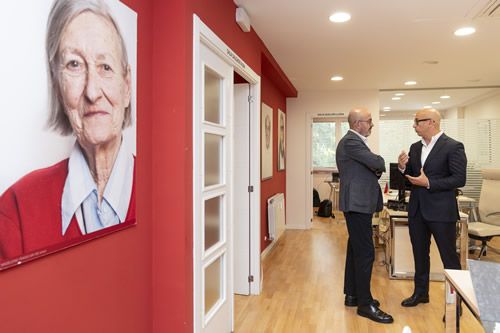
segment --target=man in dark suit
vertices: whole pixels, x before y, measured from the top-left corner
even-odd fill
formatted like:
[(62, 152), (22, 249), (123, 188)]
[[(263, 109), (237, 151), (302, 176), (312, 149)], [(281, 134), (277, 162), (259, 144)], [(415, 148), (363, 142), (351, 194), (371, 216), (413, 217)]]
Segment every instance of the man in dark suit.
[(433, 109), (425, 109), (416, 113), (413, 127), (422, 140), (411, 145), (409, 155), (403, 151), (398, 158), (399, 167), (412, 184), (411, 194), (408, 208), (409, 232), (412, 245), (415, 266), (414, 289), (413, 295), (402, 301), (401, 306), (410, 307), (429, 302), (429, 282), (430, 262), (429, 255), (431, 234), (434, 238), (445, 269), (461, 269), (459, 258), (456, 252), (456, 223), (459, 219), (458, 207), (455, 192), (457, 188), (465, 185), (467, 161), (463, 144), (449, 137), (440, 130), (440, 115), (438, 111)]
[(385, 168), (384, 159), (380, 156), (372, 153), (367, 145), (367, 138), (371, 133), (373, 125), (371, 115), (366, 109), (355, 109), (349, 112), (348, 119), (350, 130), (339, 142), (336, 152), (336, 161), (340, 178), (340, 194), (339, 199), (340, 209), (344, 214), (349, 236), (347, 246), (346, 261), (344, 281), (345, 306), (357, 306), (357, 314), (377, 322), (386, 323), (393, 323), (393, 317), (379, 309), (379, 302), (373, 299), (370, 290), (370, 284), (374, 255), (372, 220), (373, 212), (382, 210), (383, 204), (382, 195), (378, 180)]

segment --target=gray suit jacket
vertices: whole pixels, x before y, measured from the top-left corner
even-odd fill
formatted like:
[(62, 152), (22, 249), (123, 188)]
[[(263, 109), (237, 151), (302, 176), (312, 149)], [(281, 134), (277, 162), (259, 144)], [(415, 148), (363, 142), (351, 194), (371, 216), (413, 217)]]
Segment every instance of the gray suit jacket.
[(337, 147), (336, 154), (336, 161), (339, 172), (340, 180), (340, 191), (339, 198), (340, 210), (344, 212), (354, 212), (370, 214), (383, 209), (383, 203), (382, 193), (378, 182), (379, 177), (385, 170), (385, 163), (382, 157), (371, 152), (367, 145), (363, 141), (360, 137), (350, 130), (340, 141)]

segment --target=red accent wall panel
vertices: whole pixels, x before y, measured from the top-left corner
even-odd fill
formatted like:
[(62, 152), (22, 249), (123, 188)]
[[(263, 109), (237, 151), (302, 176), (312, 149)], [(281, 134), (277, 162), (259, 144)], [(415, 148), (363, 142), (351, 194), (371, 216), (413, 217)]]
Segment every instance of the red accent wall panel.
[(152, 92), (153, 85), (151, 56), (152, 52), (152, 1), (136, 0), (123, 1), (138, 13), (138, 68), (137, 115), (138, 119), (137, 166), (137, 226), (101, 238), (0, 273), (0, 332), (17, 333), (33, 332), (42, 333), (61, 333), (116, 332), (125, 333), (152, 332), (151, 273), (152, 199), (151, 158), (153, 152), (151, 148)]
[(269, 106), (273, 109), (273, 178), (261, 181), (261, 252), (272, 242), (264, 239), (268, 234), (267, 199), (277, 193), (281, 192), (286, 194), (286, 169), (278, 172), (278, 108), (282, 111), (286, 113), (286, 100), (282, 93), (274, 83), (264, 74), (262, 77), (261, 96), (262, 102)]
[(153, 19), (154, 48), (151, 58), (153, 74), (152, 172), (153, 184), (152, 188), (153, 196), (153, 250), (152, 254), (153, 266), (153, 332), (193, 332), (193, 282), (192, 189), (193, 184), (192, 177), (192, 61), (193, 25), (191, 1), (179, 0), (155, 0)]

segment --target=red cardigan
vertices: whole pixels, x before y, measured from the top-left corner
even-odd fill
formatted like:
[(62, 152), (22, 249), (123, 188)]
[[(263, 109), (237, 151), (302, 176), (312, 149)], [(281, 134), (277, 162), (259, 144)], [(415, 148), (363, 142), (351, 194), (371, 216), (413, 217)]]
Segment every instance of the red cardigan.
[[(5, 268), (13, 265), (19, 261), (25, 261), (102, 235), (135, 224), (135, 171), (130, 202), (126, 220), (120, 224), (109, 227), (86, 235), (82, 235), (74, 215), (65, 234), (61, 236), (62, 230), (61, 203), (63, 190), (68, 172), (68, 158), (50, 167), (34, 171), (23, 177), (3, 193), (0, 199), (0, 268)], [(3, 262), (9, 258), (9, 262)]]

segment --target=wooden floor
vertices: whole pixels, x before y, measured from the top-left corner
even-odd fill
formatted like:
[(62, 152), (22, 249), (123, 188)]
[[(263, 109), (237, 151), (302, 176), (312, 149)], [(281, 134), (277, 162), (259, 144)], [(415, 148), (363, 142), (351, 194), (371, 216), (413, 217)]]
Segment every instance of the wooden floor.
[[(400, 305), (401, 301), (412, 294), (414, 283), (410, 280), (390, 280), (383, 262), (383, 247), (376, 248), (376, 256), (371, 283), (373, 296), (381, 302), (381, 309), (392, 315), (395, 320), (393, 324), (379, 324), (357, 315), (356, 308), (344, 307), (343, 281), (347, 232), (345, 222), (319, 218), (313, 222), (312, 230), (287, 230), (275, 247), (263, 261), (263, 290), (260, 296), (235, 296), (235, 333), (245, 333), (298, 332), (302, 333), (381, 332), (402, 332), (405, 325), (409, 326), (413, 333), (444, 332), (444, 324), (442, 320), (444, 312), (444, 282), (430, 282), (430, 303), (411, 308), (405, 308)], [(461, 332), (470, 333), (484, 332), (480, 324), (464, 306), (464, 313), (461, 320)], [(500, 256), (490, 251), (483, 260), (500, 262)]]

